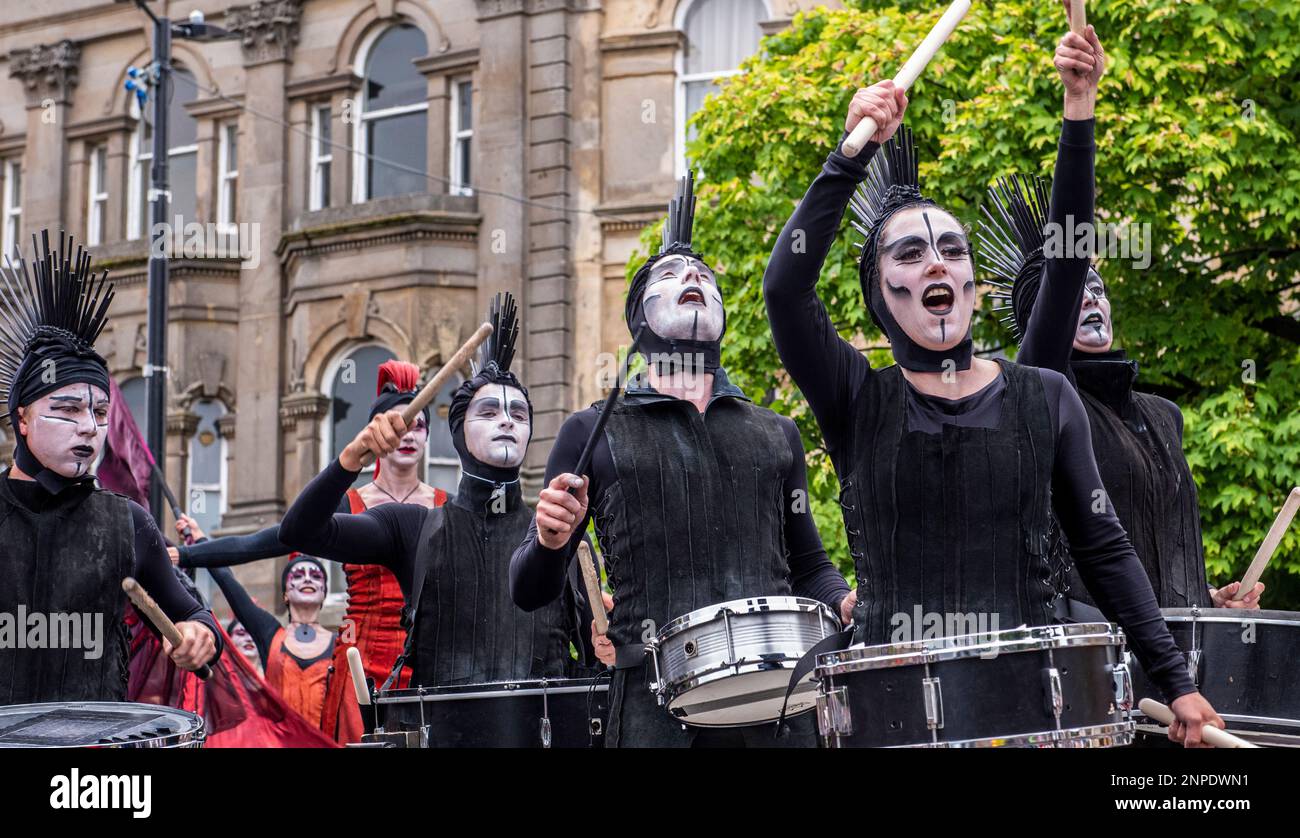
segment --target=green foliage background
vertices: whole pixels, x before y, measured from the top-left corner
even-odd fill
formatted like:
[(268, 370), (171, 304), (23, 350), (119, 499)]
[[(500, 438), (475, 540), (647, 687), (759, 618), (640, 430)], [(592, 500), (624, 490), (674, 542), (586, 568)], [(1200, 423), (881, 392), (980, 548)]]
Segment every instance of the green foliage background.
[[(1220, 584), (1241, 576), (1290, 486), (1300, 485), (1300, 330), (1295, 294), (1300, 281), (1300, 102), (1300, 4), (1247, 0), (1134, 0), (1089, 5), (1088, 13), (1109, 58), (1097, 110), (1098, 220), (1150, 227), (1152, 263), (1142, 270), (1129, 259), (1109, 259), (1099, 265), (1113, 302), (1118, 343), (1142, 364), (1141, 386), (1175, 400), (1184, 409), (1186, 452), (1199, 486), (1210, 581)], [(810, 410), (785, 375), (770, 339), (761, 293), (761, 278), (777, 234), (841, 133), (847, 105), (856, 88), (893, 75), (943, 10), (934, 2), (850, 2), (849, 8), (801, 13), (787, 30), (763, 40), (760, 51), (696, 113), (690, 155), (701, 178), (695, 238), (718, 272), (729, 310), (723, 364), (746, 392), (799, 422), (809, 454), (810, 484), (817, 523), (838, 566), (851, 574), (838, 506), (836, 481)], [(978, 3), (911, 91), (907, 120), (917, 134), (925, 191), (973, 227), (986, 186), (997, 176), (1025, 170), (1051, 176), (1061, 116), (1061, 86), (1051, 61), (1066, 24), (1060, 6), (1043, 0)], [(820, 295), (844, 337), (884, 347), (861, 302), (847, 221), (820, 277)], [(1265, 607), (1300, 609), (1300, 532), (1293, 527), (1266, 575)], [(1015, 352), (986, 298), (976, 324), (976, 343), (986, 351)], [(629, 278), (660, 233), (650, 229), (629, 264)], [(869, 351), (875, 366), (892, 362), (886, 349)]]

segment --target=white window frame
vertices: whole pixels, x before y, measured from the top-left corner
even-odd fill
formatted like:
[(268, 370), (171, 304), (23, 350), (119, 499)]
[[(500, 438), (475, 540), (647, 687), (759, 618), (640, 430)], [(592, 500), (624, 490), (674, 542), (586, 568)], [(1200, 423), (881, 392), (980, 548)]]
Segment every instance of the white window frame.
[(473, 196), (472, 185), (462, 183), (458, 180), (465, 154), (471, 155), (471, 174), (474, 170), (472, 164), (474, 127), (472, 118), (470, 128), (463, 128), (460, 124), (460, 112), (461, 108), (460, 91), (463, 84), (470, 84), (470, 102), (471, 114), (473, 107), (473, 83), (471, 75), (451, 78), (451, 109), (449, 123), (449, 143), (450, 149), (449, 172), (449, 191), (451, 195)]
[[(132, 98), (131, 103), (132, 115), (138, 120), (131, 139), (131, 156), (130, 193), (128, 197), (128, 213), (127, 238), (132, 241), (143, 237), (147, 231), (147, 225), (141, 204), (141, 192), (149, 178), (149, 167), (152, 161), (152, 148), (143, 150), (143, 138), (145, 121), (136, 99)], [(188, 154), (198, 154), (198, 142), (184, 146), (171, 146), (168, 150), (169, 164), (172, 158)], [(169, 204), (169, 212), (174, 213), (174, 206)], [(184, 219), (187, 223), (196, 219)]]
[[(330, 181), (334, 178), (333, 155), (333, 146), (329, 145), (322, 149), (323, 129), (322, 124), (331, 127), (332, 111), (329, 104), (320, 104), (312, 106), (312, 124), (309, 150), (310, 164), (309, 211), (315, 211), (326, 208), (329, 204), (329, 191), (332, 185), (327, 182), (322, 190), (321, 175), (324, 166), (330, 165)], [(332, 129), (330, 133), (332, 142), (333, 134)]]
[[(460, 459), (456, 457), (438, 457), (433, 455), (430, 445), (426, 443), (425, 454), (425, 482), (428, 482), (434, 468), (453, 466), (457, 469), (457, 481), (459, 481), (462, 471)], [(436, 395), (435, 400), (429, 404), (431, 423), (440, 421), (435, 409)], [(465, 380), (458, 372), (451, 377), (458, 388)], [(432, 427), (429, 432), (432, 434)]]
[[(219, 447), (219, 484), (195, 483), (192, 477), (194, 457), (190, 448), (194, 443), (194, 437), (187, 438), (185, 485), (190, 492), (196, 489), (206, 492), (215, 490), (218, 494), (219, 505), (218, 514), (222, 519), (228, 513), (228, 455), (227, 440), (220, 432), (219, 420), (229, 414), (229, 409), (220, 399), (213, 399), (222, 409), (217, 425), (217, 440)], [(205, 597), (210, 600), (216, 581), (201, 567), (195, 577), (196, 586)], [(185, 514), (192, 514), (189, 504), (193, 497), (191, 493), (186, 499)], [(213, 533), (206, 533), (209, 537), (213, 537)]]
[[(686, 87), (690, 82), (713, 81), (742, 74), (739, 69), (702, 73), (686, 74), (685, 69), (685, 62), (687, 47), (677, 51), (675, 62), (674, 112), (675, 176), (680, 178), (686, 174), (686, 136), (688, 116), (685, 112), (686, 106)], [(685, 23), (688, 15), (694, 5), (710, 0), (688, 0), (679, 7), (675, 16), (674, 28), (679, 31), (685, 33)], [(770, 3), (764, 0), (765, 22), (773, 19)]]
[(103, 180), (107, 181), (107, 143), (90, 144), (87, 157), (88, 165), (87, 214), (86, 240), (89, 246), (95, 246), (103, 243), (105, 231), (106, 212), (108, 199), (107, 183), (101, 183), (101, 167), (103, 175)]
[[(359, 116), (353, 123), (353, 146), (354, 150), (353, 173), (353, 203), (363, 203), (369, 200), (368, 194), (370, 185), (367, 180), (367, 155), (371, 153), (367, 143), (367, 126), (369, 122), (389, 117), (421, 112), (426, 113), (426, 132), (428, 105), (427, 99), (415, 104), (392, 107), (366, 113), (364, 89), (371, 49), (391, 27), (385, 27), (374, 32), (363, 42), (355, 64), (361, 71), (358, 75), (363, 79), (362, 92), (357, 101)], [(399, 25), (414, 25), (408, 23)]]
[(233, 208), (237, 203), (235, 191), (238, 187), (238, 159), (233, 170), (229, 168), (231, 145), (233, 141), (236, 158), (238, 158), (238, 125), (234, 122), (218, 123), (218, 193), (217, 220), (218, 230), (222, 232), (234, 232), (237, 226)]
[[(0, 224), (2, 224), (2, 238), (3, 256), (10, 257), (17, 246), (21, 227), (22, 205), (22, 167), (20, 158), (15, 157), (4, 160), (4, 170), (3, 205), (0, 211)], [(17, 182), (18, 188), (14, 189)], [(4, 259), (0, 258), (0, 264)]]

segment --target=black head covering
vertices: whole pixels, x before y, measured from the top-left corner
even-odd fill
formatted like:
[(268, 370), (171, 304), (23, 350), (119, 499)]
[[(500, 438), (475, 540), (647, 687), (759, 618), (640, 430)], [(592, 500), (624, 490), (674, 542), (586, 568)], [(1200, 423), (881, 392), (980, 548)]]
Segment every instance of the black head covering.
[(639, 351), (649, 359), (656, 354), (665, 359), (675, 359), (684, 365), (693, 364), (696, 357), (700, 358), (704, 372), (713, 372), (720, 367), (720, 344), (726, 329), (726, 317), (724, 308), (722, 331), (716, 340), (669, 339), (655, 333), (646, 322), (643, 307), (643, 297), (653, 266), (662, 258), (681, 255), (693, 258), (707, 265), (704, 257), (692, 249), (693, 222), (696, 200), (693, 191), (693, 172), (689, 172), (679, 180), (676, 194), (670, 202), (663, 230), (663, 239), (659, 252), (648, 259), (636, 272), (628, 289), (625, 305), (625, 319), (632, 335), (639, 338)]
[(489, 308), (488, 320), (493, 326), (493, 333), (480, 348), (474, 375), (463, 383), (453, 394), (448, 414), (448, 421), (454, 446), (460, 458), (463, 471), (475, 478), (499, 485), (517, 482), (519, 467), (505, 468), (483, 463), (469, 453), (464, 440), (464, 422), (469, 405), (475, 394), (482, 387), (492, 384), (514, 387), (520, 390), (528, 403), (530, 426), (532, 421), (532, 405), (525, 387), (510, 369), (519, 332), (516, 303), (511, 293), (503, 292), (495, 296)]
[(298, 564), (307, 563), (313, 564), (319, 568), (327, 580), (326, 585), (328, 586), (329, 573), (321, 561), (315, 557), (307, 554), (296, 552), (289, 554), (289, 559), (282, 571), (281, 580), (281, 596), (287, 595), (287, 581), (290, 570)]
[(96, 279), (90, 271), (90, 256), (78, 245), (73, 256), (74, 240), (60, 233), (58, 250), (51, 250), (48, 229), (33, 237), (33, 261), (30, 270), (16, 247), (13, 256), (17, 266), (6, 257), (0, 277), (0, 395), (5, 399), (15, 438), (15, 463), (51, 494), (92, 478), (69, 479), (47, 468), (32, 454), (19, 430), (18, 408), (71, 383), (87, 383), (110, 393), (107, 363), (93, 348), (105, 324), (107, 309), (115, 293), (105, 271)]
[(919, 188), (918, 161), (911, 129), (901, 124), (897, 131), (873, 157), (868, 166), (867, 178), (857, 189), (850, 203), (857, 220), (851, 224), (865, 239), (860, 245), (859, 277), (863, 295), (873, 322), (889, 339), (895, 360), (903, 368), (926, 372), (942, 372), (947, 370), (945, 363), (951, 361), (958, 370), (970, 369), (973, 350), (970, 330), (961, 342), (946, 351), (935, 351), (917, 345), (899, 325), (890, 311), (881, 289), (878, 252), (881, 234), (891, 218), (897, 213), (911, 207), (930, 206), (942, 209), (937, 203), (923, 196)]
[[(996, 213), (982, 206), (985, 220), (981, 222), (978, 237), (982, 251), (987, 257), (991, 277), (988, 281), (998, 289), (990, 294), (997, 302), (994, 311), (1007, 312), (999, 319), (1010, 327), (1014, 340), (1020, 344), (1028, 326), (1046, 268), (1045, 248), (1051, 186), (1050, 181), (1038, 176), (1014, 175), (1008, 178), (1000, 178), (988, 190), (990, 201)], [(1086, 359), (1091, 356), (1075, 351), (1072, 357)], [(1090, 266), (1089, 273), (1097, 275)]]

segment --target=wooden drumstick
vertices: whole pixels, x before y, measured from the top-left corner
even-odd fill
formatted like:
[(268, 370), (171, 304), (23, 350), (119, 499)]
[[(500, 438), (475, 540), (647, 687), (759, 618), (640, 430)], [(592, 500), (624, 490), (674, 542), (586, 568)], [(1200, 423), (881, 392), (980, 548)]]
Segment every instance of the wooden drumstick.
[(591, 551), (585, 539), (578, 544), (578, 558), (593, 616), (598, 634), (607, 634), (608, 628), (608, 620), (602, 596), (602, 589)]
[[(1260, 746), (1242, 739), (1216, 727), (1205, 724), (1202, 728), (1202, 740), (1216, 748), (1259, 748)], [(1139, 703), (1139, 708), (1142, 713), (1166, 726), (1170, 726), (1176, 717), (1168, 706), (1149, 698), (1144, 698)]]
[(1274, 554), (1300, 506), (1300, 487), (1295, 487), (1288, 496), (1243, 578), (1237, 594), (1232, 597), (1232, 601), (1239, 601), (1253, 590), (1266, 566)]
[[(132, 577), (125, 577), (120, 585), (138, 611), (156, 627), (161, 635), (171, 643), (174, 648), (181, 646), (185, 640), (176, 625), (166, 616), (148, 592)], [(205, 663), (200, 668), (192, 671), (202, 680), (206, 680), (213, 674), (210, 666)]]
[(346, 653), (348, 666), (358, 705), (367, 706), (371, 704), (371, 699), (359, 650), (354, 646), (348, 646)]
[[(401, 414), (405, 423), (409, 426), (427, 405), (433, 401), (444, 384), (461, 368), (468, 362), (475, 351), (494, 332), (491, 323), (484, 322), (474, 333), (465, 344), (460, 347), (444, 365), (424, 386), (410, 402), (402, 408)], [(363, 468), (372, 464), (376, 458), (373, 452), (367, 451), (359, 458)]]
[(1085, 35), (1086, 27), (1086, 17), (1084, 0), (1069, 0), (1069, 24), (1071, 32), (1081, 35)]
[[(972, 0), (954, 0), (949, 7), (894, 78), (895, 85), (905, 91), (910, 87), (970, 9)], [(867, 144), (879, 128), (874, 119), (867, 117), (861, 120), (841, 145), (842, 153), (849, 157), (856, 157)]]

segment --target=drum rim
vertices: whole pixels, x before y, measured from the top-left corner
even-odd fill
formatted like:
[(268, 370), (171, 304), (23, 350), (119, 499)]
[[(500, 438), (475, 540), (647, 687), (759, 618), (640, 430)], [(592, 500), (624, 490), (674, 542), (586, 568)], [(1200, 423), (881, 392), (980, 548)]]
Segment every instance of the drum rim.
[[(94, 748), (156, 748), (161, 747), (178, 748), (190, 745), (201, 746), (207, 739), (206, 720), (198, 714), (179, 708), (142, 702), (86, 701), (60, 702), (56, 701), (0, 706), (0, 710), (18, 715), (25, 711), (57, 707), (77, 709), (100, 710), (110, 709), (147, 711), (181, 719), (192, 723), (192, 728), (166, 734), (116, 743), (110, 742), (85, 745), (0, 745), (0, 749), (16, 749), (35, 748), (52, 750)], [(157, 743), (167, 743), (163, 747)]]
[[(1276, 610), (1245, 611), (1238, 609), (1222, 609), (1179, 608), (1160, 610), (1166, 622), (1181, 623), (1230, 623), (1236, 625), (1247, 623), (1258, 625), (1280, 625), (1300, 628), (1300, 612), (1291, 612)], [(1273, 616), (1252, 617), (1253, 614), (1292, 615), (1284, 619)]]
[[(693, 610), (672, 620), (663, 626), (656, 635), (656, 642), (663, 645), (674, 636), (691, 627), (714, 622), (722, 610), (727, 609), (738, 615), (773, 612), (801, 612), (805, 613), (820, 612), (830, 621), (838, 632), (840, 624), (838, 618), (826, 604), (812, 598), (789, 595), (773, 595), (742, 598), (721, 602)], [(766, 607), (756, 608), (749, 604), (763, 602)]]
[(558, 695), (594, 692), (608, 694), (610, 685), (607, 679), (572, 679), (538, 680), (507, 682), (486, 682), (479, 684), (457, 685), (463, 687), (485, 687), (521, 683), (536, 685), (559, 682), (563, 686), (535, 686), (513, 689), (490, 689), (459, 692), (439, 692), (455, 687), (408, 688), (376, 692), (375, 704), (395, 704), (446, 701), (464, 699), (492, 699), (525, 696)]
[[(983, 657), (996, 649), (997, 655), (1092, 646), (1108, 646), (1123, 650), (1125, 646), (1125, 634), (1116, 626), (1105, 623), (1078, 623), (1031, 627), (1019, 627), (1012, 629), (872, 646), (855, 646), (818, 655), (815, 672), (818, 679), (834, 675), (971, 658)], [(965, 638), (986, 637), (991, 635), (1008, 639), (956, 645), (955, 641)]]
[[(889, 746), (893, 748), (959, 749), (977, 749), (1015, 747), (1042, 747), (1045, 743), (1036, 744), (1034, 739), (1068, 743), (1067, 747), (1080, 748), (1103, 748), (1120, 747), (1131, 743), (1136, 731), (1136, 724), (1129, 719), (1118, 722), (1110, 722), (1102, 724), (1022, 734), (1006, 737), (992, 737), (944, 742), (925, 743), (914, 745)], [(1102, 740), (1114, 739), (1112, 744), (1101, 744)]]

